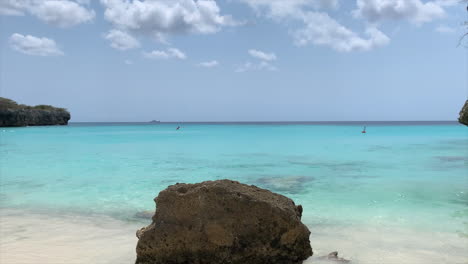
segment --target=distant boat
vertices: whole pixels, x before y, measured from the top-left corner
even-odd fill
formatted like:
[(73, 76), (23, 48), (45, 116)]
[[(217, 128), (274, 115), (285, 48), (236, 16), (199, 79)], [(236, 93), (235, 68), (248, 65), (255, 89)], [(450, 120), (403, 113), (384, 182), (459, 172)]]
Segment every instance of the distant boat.
[(160, 123), (160, 121), (154, 120), (153, 120), (148, 123)]

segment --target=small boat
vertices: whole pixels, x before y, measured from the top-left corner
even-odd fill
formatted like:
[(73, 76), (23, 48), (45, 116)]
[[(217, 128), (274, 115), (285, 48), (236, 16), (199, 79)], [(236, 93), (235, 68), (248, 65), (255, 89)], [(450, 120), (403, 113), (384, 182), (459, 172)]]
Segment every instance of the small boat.
[(154, 120), (153, 120), (148, 123), (160, 123), (160, 121)]

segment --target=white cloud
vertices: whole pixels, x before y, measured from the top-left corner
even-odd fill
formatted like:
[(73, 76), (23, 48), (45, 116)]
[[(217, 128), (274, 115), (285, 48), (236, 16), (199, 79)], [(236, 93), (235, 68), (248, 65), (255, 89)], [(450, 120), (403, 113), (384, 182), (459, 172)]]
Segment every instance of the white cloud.
[(250, 71), (259, 71), (263, 70), (272, 71), (277, 71), (278, 69), (274, 66), (269, 63), (270, 62), (264, 61), (262, 61), (258, 63), (247, 62), (244, 64), (238, 67), (235, 71), (239, 73)]
[(3, 0), (1, 1), (0, 2), (0, 15), (24, 15), (24, 12), (29, 2), (29, 0)]
[(158, 50), (154, 50), (150, 52), (145, 52), (144, 51), (143, 56), (150, 59), (171, 59), (173, 58), (182, 60), (187, 58), (187, 56), (181, 51), (175, 48), (169, 48), (165, 51)]
[(132, 65), (133, 63), (133, 61), (129, 60), (125, 60), (124, 63), (128, 65)]
[(253, 49), (251, 49), (247, 52), (253, 57), (262, 60), (269, 61), (273, 61), (277, 59), (276, 55), (273, 53), (268, 53), (261, 51)]
[(140, 44), (137, 39), (134, 38), (134, 37), (127, 33), (119, 30), (113, 29), (112, 29), (103, 37), (111, 42), (111, 47), (121, 50), (125, 50), (137, 48), (141, 45)]
[(29, 35), (24, 36), (15, 32), (9, 39), (10, 44), (13, 49), (25, 54), (31, 55), (44, 56), (56, 56), (64, 54), (58, 47), (54, 40), (43, 37), (44, 38), (40, 38)]
[(454, 33), (457, 31), (454, 28), (443, 25), (440, 25), (435, 28), (435, 30), (436, 32), (449, 34)]
[(211, 68), (215, 67), (219, 65), (218, 61), (214, 60), (210, 61), (204, 62), (202, 62), (197, 65), (201, 67)]
[(172, 57), (179, 59), (186, 59), (186, 55), (181, 51), (175, 48), (170, 48), (169, 47), (168, 52), (171, 56)]
[(89, 22), (93, 20), (95, 16), (95, 11), (87, 9), (75, 2), (66, 0), (51, 0), (49, 1), (43, 1), (39, 4), (34, 6), (29, 10), (32, 14), (36, 15), (39, 19), (49, 24), (55, 25), (61, 27), (68, 27), (77, 25), (83, 23)]
[(308, 12), (303, 18), (305, 24), (304, 28), (297, 30), (294, 34), (296, 44), (302, 46), (311, 43), (318, 45), (322, 45), (331, 47), (336, 50), (341, 52), (362, 51), (367, 51), (387, 44), (391, 41), (387, 36), (375, 27), (368, 27), (365, 33), (368, 38), (363, 38), (354, 32), (340, 24), (325, 13), (317, 12)]
[(0, 3), (0, 14), (5, 15), (23, 15), (27, 13), (35, 16), (46, 23), (60, 27), (69, 27), (92, 21), (95, 16), (94, 10), (88, 9), (81, 5), (86, 0), (77, 0), (77, 2), (69, 0), (2, 0)]
[(247, 4), (255, 10), (261, 14), (265, 13), (269, 16), (273, 18), (279, 18), (293, 15), (301, 13), (305, 11), (313, 9), (336, 8), (340, 5), (338, 0), (240, 0)]
[(76, 2), (78, 2), (80, 4), (89, 5), (91, 1), (92, 0), (76, 0)]
[(261, 60), (258, 62), (247, 62), (237, 68), (235, 71), (239, 73), (249, 71), (259, 71), (263, 70), (272, 71), (276, 71), (278, 70), (275, 66), (271, 64), (271, 62), (276, 60), (277, 56), (273, 53), (268, 53), (258, 50), (253, 49), (249, 49), (248, 51), (249, 55), (256, 59)]
[(319, 10), (325, 8), (338, 8), (338, 1), (300, 0), (241, 0), (256, 10), (259, 15), (263, 15), (275, 21), (282, 23), (284, 20), (294, 22), (288, 24), (299, 24), (298, 28), (291, 30), (295, 43), (300, 46), (310, 44), (328, 46), (336, 50), (346, 52), (354, 51), (358, 50), (365, 51), (388, 44), (390, 40), (386, 35), (374, 26), (370, 26), (366, 29), (364, 37), (341, 24), (330, 16), (325, 12)]
[(415, 24), (420, 24), (433, 21), (446, 15), (446, 14), (442, 6), (453, 5), (454, 1), (449, 0), (443, 1), (428, 1), (424, 2), (420, 0), (357, 0), (357, 9), (353, 11), (355, 17), (365, 18), (367, 20), (371, 22), (378, 22), (384, 20), (396, 20), (401, 19), (408, 20)]
[(437, 0), (433, 1), (438, 5), (440, 6), (447, 7), (454, 6), (461, 3), (464, 3), (462, 2), (466, 0)]
[(229, 16), (220, 14), (220, 9), (214, 0), (141, 0), (143, 1), (135, 0), (128, 1), (118, 0), (100, 0), (105, 8), (104, 17), (116, 27), (124, 30), (130, 33), (137, 33), (146, 35), (159, 40), (163, 39), (169, 34), (177, 34), (194, 33), (205, 34), (214, 33), (220, 30), (223, 26), (234, 25), (233, 19)]

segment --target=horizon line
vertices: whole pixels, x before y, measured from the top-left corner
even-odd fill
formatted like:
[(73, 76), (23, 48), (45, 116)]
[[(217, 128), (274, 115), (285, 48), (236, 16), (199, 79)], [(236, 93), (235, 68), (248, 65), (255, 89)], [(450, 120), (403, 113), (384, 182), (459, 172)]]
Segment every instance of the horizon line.
[(68, 123), (133, 123), (156, 124), (163, 124), (186, 123), (383, 123), (381, 122), (390, 123), (409, 123), (411, 122), (416, 123), (429, 122), (452, 123), (458, 123), (458, 120), (388, 120), (390, 121), (382, 120), (374, 120), (370, 121), (362, 120), (356, 121), (155, 121), (157, 122), (151, 121), (71, 121)]

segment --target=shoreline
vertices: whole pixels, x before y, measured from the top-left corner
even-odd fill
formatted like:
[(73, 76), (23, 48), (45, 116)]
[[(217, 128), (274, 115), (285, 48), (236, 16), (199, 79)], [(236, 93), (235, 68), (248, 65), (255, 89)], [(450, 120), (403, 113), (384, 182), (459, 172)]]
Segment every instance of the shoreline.
[[(145, 225), (145, 221), (124, 221), (104, 216), (84, 216), (68, 214), (61, 216), (15, 209), (1, 209), (0, 216), (0, 263), (19, 264), (36, 263), (40, 262), (53, 264), (57, 263), (94, 263), (98, 264), (123, 263), (133, 263), (136, 256), (135, 249), (137, 241), (135, 231)], [(468, 244), (468, 238), (452, 233), (434, 232), (428, 233), (399, 228), (380, 228), (350, 225), (351, 226), (309, 226), (311, 232), (311, 242), (314, 252), (313, 257), (306, 260), (303, 264), (323, 263), (316, 259), (333, 251), (338, 251), (341, 257), (352, 260), (354, 264), (389, 264), (400, 263), (423, 264), (467, 264), (468, 254), (465, 249)]]

